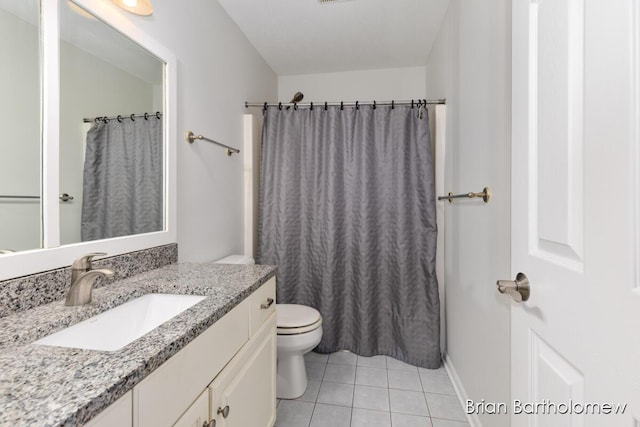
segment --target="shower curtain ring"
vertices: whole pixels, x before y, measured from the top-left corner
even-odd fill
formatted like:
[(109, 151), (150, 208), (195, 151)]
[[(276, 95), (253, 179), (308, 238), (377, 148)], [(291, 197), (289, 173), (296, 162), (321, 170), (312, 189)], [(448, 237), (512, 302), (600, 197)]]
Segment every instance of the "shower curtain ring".
[(324, 106), (324, 110), (327, 111), (328, 107), (328, 104), (325, 100)]
[(344, 108), (343, 101), (340, 102), (340, 106), (341, 112)]
[(375, 99), (373, 102), (373, 107), (372, 107), (374, 111), (377, 107)]
[(359, 111), (359, 101), (356, 101), (355, 106), (357, 111), (358, 109)]
[(279, 102), (278, 106), (279, 110), (282, 110), (282, 102)]
[(268, 106), (267, 102), (265, 102), (263, 108), (263, 112), (266, 112), (267, 110), (267, 106)]
[(412, 98), (411, 105), (412, 110), (414, 107), (414, 101)]
[(296, 110), (297, 112), (298, 108), (297, 104), (295, 101), (294, 104), (294, 110)]
[(104, 123), (109, 123), (110, 119), (106, 116), (104, 116), (103, 119)]
[(147, 120), (148, 120), (149, 116), (147, 112), (145, 112), (144, 115), (144, 119)]
[(310, 110), (313, 111), (313, 102), (311, 102), (310, 105)]
[(395, 108), (394, 101), (393, 99), (391, 103), (391, 108), (394, 109)]
[(161, 116), (161, 114), (158, 110), (156, 113), (156, 115), (155, 113), (157, 119), (160, 120)]
[(117, 116), (117, 121), (120, 123), (122, 123), (122, 116), (120, 115)]
[(130, 117), (130, 118), (132, 122), (135, 121), (135, 114), (131, 114)]

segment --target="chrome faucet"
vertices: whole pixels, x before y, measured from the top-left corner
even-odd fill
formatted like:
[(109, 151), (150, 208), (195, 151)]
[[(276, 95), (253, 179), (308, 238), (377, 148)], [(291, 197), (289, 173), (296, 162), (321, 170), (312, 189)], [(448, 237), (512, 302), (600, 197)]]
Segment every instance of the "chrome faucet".
[(79, 258), (72, 263), (72, 283), (66, 298), (65, 305), (70, 306), (84, 305), (90, 303), (93, 288), (95, 281), (98, 277), (113, 277), (114, 271), (108, 268), (96, 269), (92, 269), (91, 260), (96, 256), (103, 256), (107, 253), (90, 253)]

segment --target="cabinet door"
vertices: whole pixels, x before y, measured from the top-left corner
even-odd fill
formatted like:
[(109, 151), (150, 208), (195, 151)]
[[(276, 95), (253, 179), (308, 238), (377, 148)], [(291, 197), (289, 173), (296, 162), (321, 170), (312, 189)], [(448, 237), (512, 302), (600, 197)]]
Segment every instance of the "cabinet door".
[(178, 420), (174, 425), (174, 427), (207, 427), (209, 419), (209, 395), (208, 390), (205, 390)]
[(271, 427), (275, 424), (276, 406), (275, 388), (276, 382), (276, 331), (275, 314), (272, 314), (250, 342), (234, 360), (210, 385), (212, 418), (216, 419), (218, 427)]

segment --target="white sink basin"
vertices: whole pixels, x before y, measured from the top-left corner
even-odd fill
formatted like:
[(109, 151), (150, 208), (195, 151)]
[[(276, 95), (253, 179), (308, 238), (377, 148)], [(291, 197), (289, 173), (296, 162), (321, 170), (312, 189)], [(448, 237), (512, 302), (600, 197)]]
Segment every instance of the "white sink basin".
[(206, 296), (166, 294), (148, 294), (118, 306), (86, 320), (36, 341), (35, 344), (106, 351), (113, 351), (121, 348), (146, 334), (158, 326), (172, 318), (206, 298)]

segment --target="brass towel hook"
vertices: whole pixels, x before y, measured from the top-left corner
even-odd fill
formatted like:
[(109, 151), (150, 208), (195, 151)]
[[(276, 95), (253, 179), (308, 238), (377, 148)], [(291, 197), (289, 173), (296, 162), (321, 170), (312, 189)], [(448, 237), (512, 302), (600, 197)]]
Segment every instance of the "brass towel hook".
[(448, 200), (451, 204), (453, 201), (453, 199), (464, 198), (482, 198), (485, 203), (488, 203), (491, 197), (490, 187), (484, 187), (482, 192), (472, 192), (461, 194), (454, 195), (451, 191), (447, 196), (439, 196), (437, 200)]

